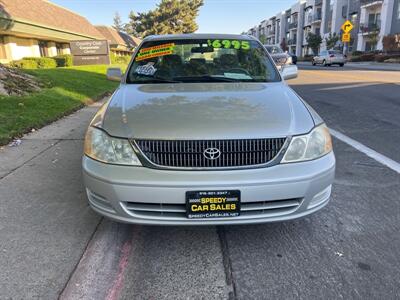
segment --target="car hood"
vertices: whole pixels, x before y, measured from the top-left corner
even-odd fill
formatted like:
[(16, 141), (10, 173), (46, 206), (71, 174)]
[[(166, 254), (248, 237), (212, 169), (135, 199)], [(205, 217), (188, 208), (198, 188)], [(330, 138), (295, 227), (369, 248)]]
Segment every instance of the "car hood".
[(140, 85), (122, 84), (113, 96), (103, 117), (102, 126), (110, 135), (118, 137), (150, 139), (230, 139), (280, 137), (306, 133), (312, 129), (314, 123), (308, 110), (296, 94), (283, 82), (277, 83), (191, 83), (169, 84), (146, 84)]

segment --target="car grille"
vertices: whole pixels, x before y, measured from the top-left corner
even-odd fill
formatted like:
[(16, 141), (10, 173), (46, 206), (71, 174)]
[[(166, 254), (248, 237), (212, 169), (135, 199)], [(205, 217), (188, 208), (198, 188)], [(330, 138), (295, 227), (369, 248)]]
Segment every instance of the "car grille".
[[(276, 157), (285, 143), (286, 138), (271, 138), (269, 139), (251, 139), (229, 140), (135, 140), (136, 144), (149, 161), (154, 164), (160, 166), (178, 168), (223, 168), (252, 166), (266, 164)], [(220, 157), (213, 159), (206, 158), (204, 151), (211, 148), (220, 150)]]
[[(295, 198), (289, 199), (268, 201), (248, 202), (241, 202), (240, 216), (234, 218), (242, 219), (253, 218), (261, 218), (278, 216), (288, 214), (294, 212), (300, 205), (302, 201), (302, 198)], [(145, 218), (168, 219), (182, 219), (193, 220), (186, 218), (186, 204), (159, 204), (135, 202), (122, 202), (124, 208), (130, 213), (136, 216), (140, 216)]]

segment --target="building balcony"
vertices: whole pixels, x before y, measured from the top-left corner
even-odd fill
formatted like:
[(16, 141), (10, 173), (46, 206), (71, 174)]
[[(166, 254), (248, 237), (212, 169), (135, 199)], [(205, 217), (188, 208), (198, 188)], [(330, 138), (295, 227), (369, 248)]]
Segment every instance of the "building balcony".
[(274, 33), (276, 33), (274, 29), (270, 29), (272, 30), (267, 31), (267, 36), (272, 36), (276, 34)]
[(317, 22), (321, 22), (322, 20), (322, 14), (321, 12), (317, 12), (313, 14), (312, 17), (312, 21), (311, 23)]
[(295, 21), (290, 23), (289, 24), (288, 26), (289, 30), (296, 29), (298, 27), (298, 23), (299, 22)]
[(291, 38), (293, 39), (289, 39), (287, 43), (289, 44), (287, 45), (296, 45), (297, 41), (297, 38)]
[(313, 5), (318, 6), (322, 6), (322, 2), (324, 1), (320, 0), (315, 0), (315, 4)]
[(367, 35), (375, 32), (379, 32), (381, 27), (381, 23), (379, 22), (375, 22), (377, 23), (370, 23), (360, 24), (359, 30), (359, 34), (360, 33), (364, 35)]
[(360, 0), (361, 9), (362, 8), (371, 8), (376, 6), (380, 6), (382, 5), (384, 1), (382, 0)]

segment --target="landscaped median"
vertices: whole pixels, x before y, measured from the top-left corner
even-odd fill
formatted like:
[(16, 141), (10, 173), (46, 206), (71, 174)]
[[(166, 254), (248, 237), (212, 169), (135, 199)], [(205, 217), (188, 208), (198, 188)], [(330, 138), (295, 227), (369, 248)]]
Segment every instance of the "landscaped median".
[(44, 84), (44, 88), (38, 92), (33, 92), (23, 96), (0, 96), (0, 145), (6, 144), (14, 138), (19, 137), (35, 128), (39, 128), (75, 111), (83, 106), (99, 99), (115, 90), (118, 85), (118, 82), (107, 81), (105, 74), (108, 66), (103, 65), (101, 66), (86, 66), (62, 68), (26, 70), (26, 72), (36, 77)]

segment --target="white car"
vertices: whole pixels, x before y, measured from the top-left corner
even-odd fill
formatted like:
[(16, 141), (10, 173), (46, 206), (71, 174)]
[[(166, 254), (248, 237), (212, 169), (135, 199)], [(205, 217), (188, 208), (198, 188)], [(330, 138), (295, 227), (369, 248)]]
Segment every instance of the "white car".
[(330, 66), (336, 64), (340, 66), (341, 67), (343, 67), (346, 62), (346, 58), (340, 51), (330, 50), (323, 50), (319, 55), (314, 57), (312, 61), (312, 65), (322, 64), (324, 66)]

